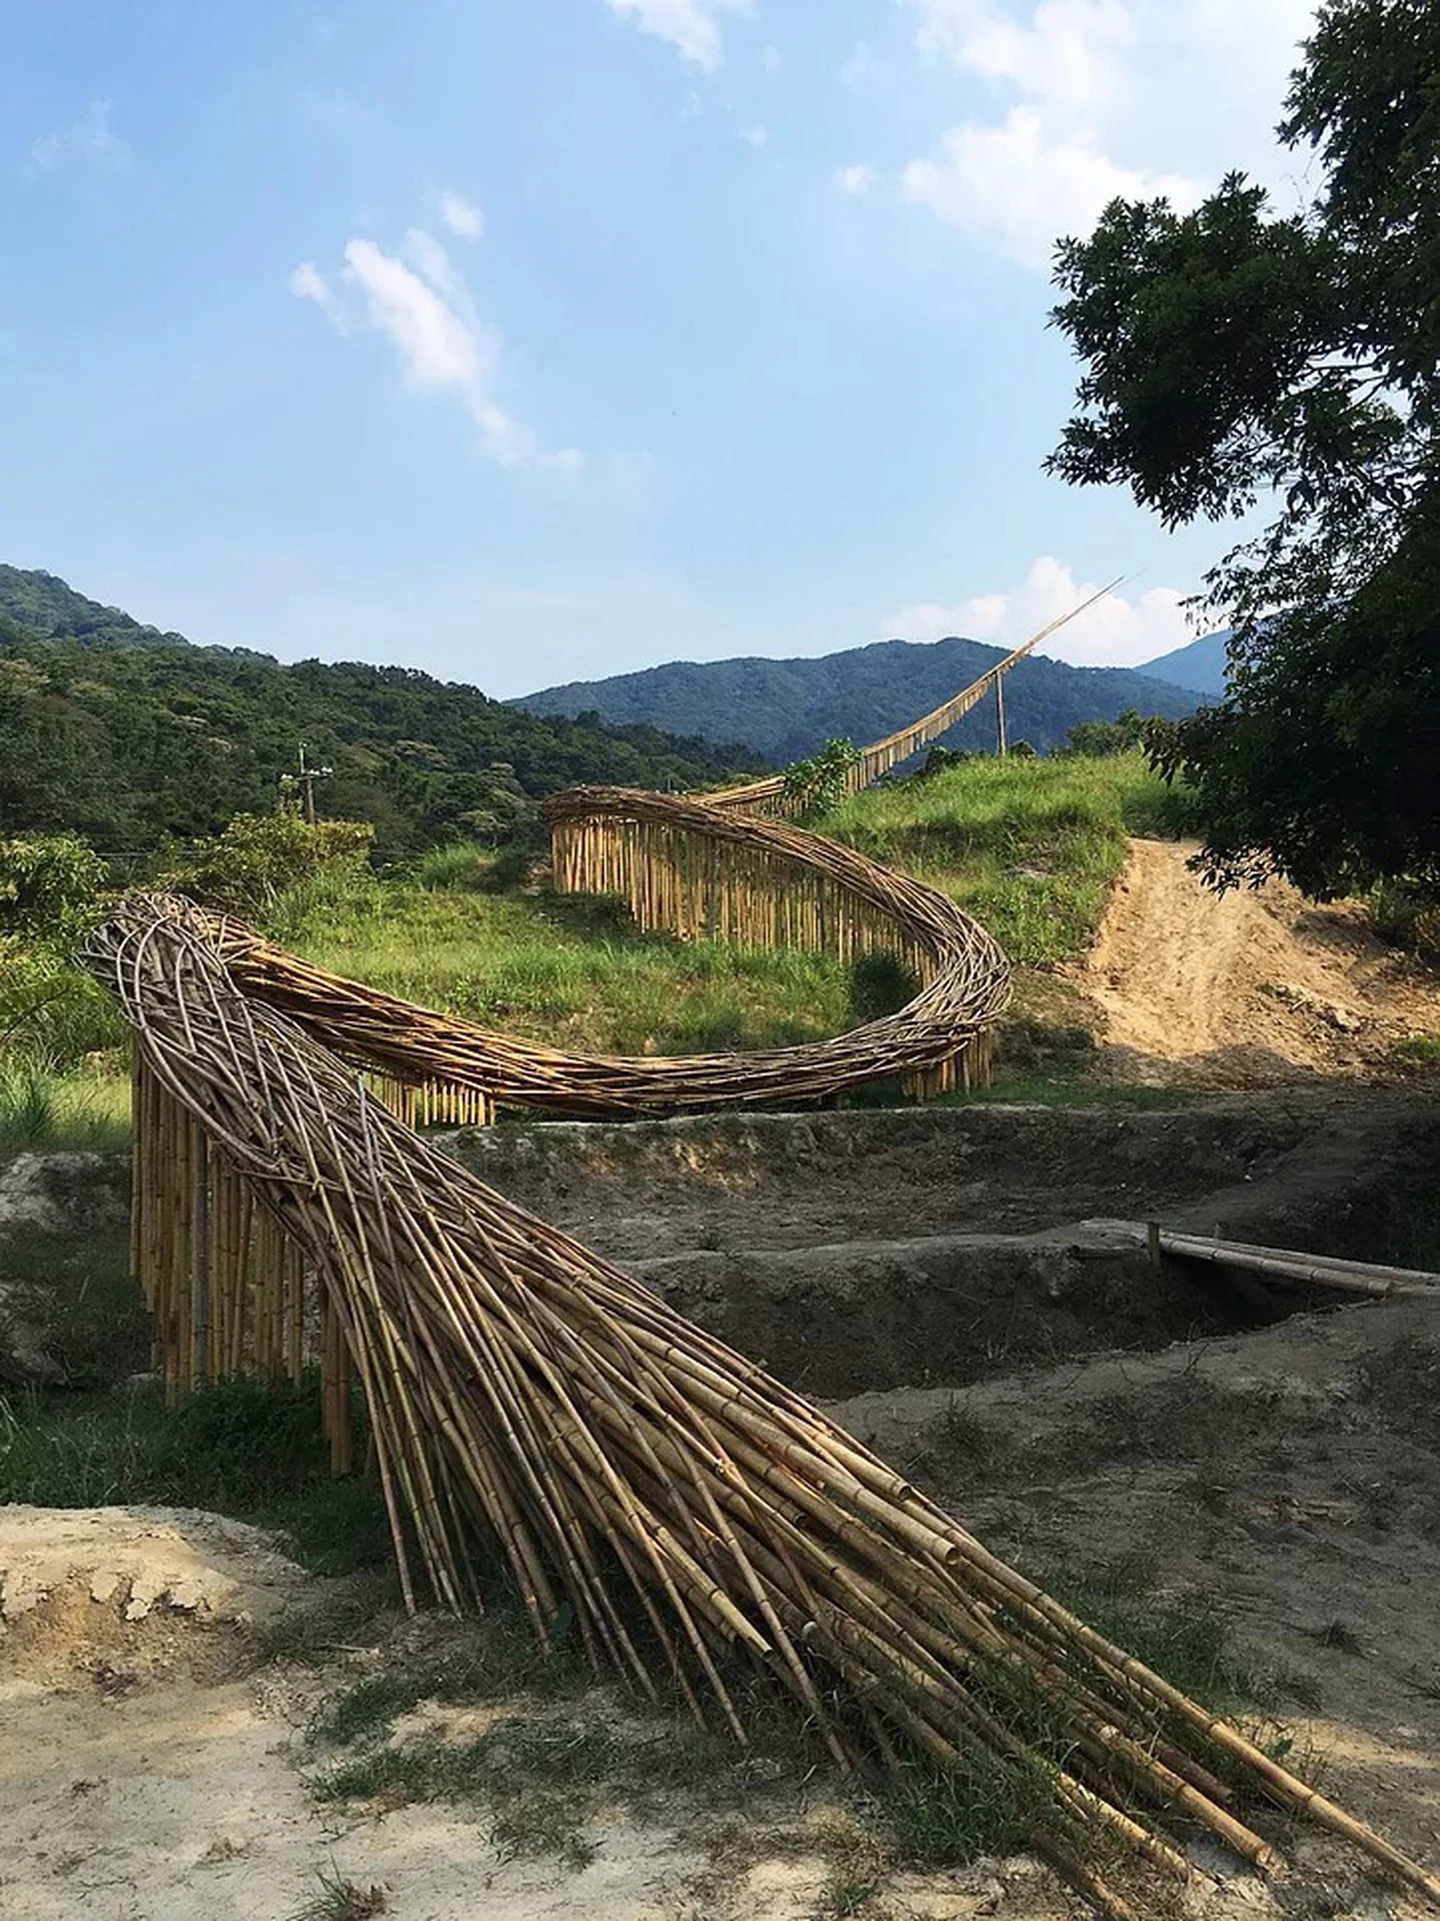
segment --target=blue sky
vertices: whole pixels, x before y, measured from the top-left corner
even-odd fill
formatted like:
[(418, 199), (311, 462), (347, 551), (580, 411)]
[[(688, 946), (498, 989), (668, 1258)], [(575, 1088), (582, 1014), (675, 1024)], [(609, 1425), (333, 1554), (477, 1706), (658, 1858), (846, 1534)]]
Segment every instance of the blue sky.
[(1135, 577), (1050, 649), (1078, 662), (1142, 660), (1189, 637), (1178, 603), (1228, 538), (1203, 527), (1171, 538), (1119, 494), (1071, 491), (1039, 472), (1067, 414), (1075, 370), (1046, 322), (1050, 236), (1085, 229), (1115, 191), (1198, 196), (1231, 164), (1249, 167), (1292, 207), (1305, 184), (1269, 134), (1310, 0), (405, 0), (405, 5), (278, 0), (8, 0), (0, 30), (0, 420), (0, 560), (48, 569), (162, 627), (280, 654), (405, 662), (506, 695), (679, 658), (822, 653), (889, 635), (1017, 640), (1101, 580)]

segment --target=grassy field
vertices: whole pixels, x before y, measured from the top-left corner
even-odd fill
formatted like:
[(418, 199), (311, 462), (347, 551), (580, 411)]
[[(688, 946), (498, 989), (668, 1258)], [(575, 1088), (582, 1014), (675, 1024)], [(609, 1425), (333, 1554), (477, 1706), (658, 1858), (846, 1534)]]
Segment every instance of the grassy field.
[(637, 933), (618, 904), (560, 897), (546, 890), (524, 893), (483, 891), (487, 857), (476, 849), (470, 864), (442, 890), (427, 886), (423, 875), (399, 876), (293, 917), (287, 932), (297, 952), (327, 969), (476, 1022), (576, 1050), (639, 1055), (701, 1053), (804, 1041), (835, 1032), (850, 1021), (851, 983), (847, 970), (824, 956), (789, 952), (749, 951)]
[[(673, 1056), (798, 1043), (834, 1034), (877, 1010), (864, 981), (827, 956), (737, 949), (637, 933), (618, 903), (567, 898), (505, 876), (501, 857), (478, 847), (450, 846), (385, 874), (340, 870), (282, 896), (270, 921), (276, 936), (316, 964), (466, 1019), (580, 1052)], [(1082, 954), (1123, 862), (1126, 834), (1172, 834), (1185, 826), (1183, 804), (1133, 754), (1107, 759), (976, 759), (925, 780), (898, 782), (849, 799), (813, 824), (874, 857), (940, 886), (995, 933), (1021, 969), (1011, 1041), (1039, 1038), (1038, 1048), (1012, 1044), (1000, 1092), (1019, 1075), (1024, 1099), (1063, 1083), (1074, 1093), (1076, 1061), (1057, 1074), (1068, 1015), (1064, 994), (1033, 967)], [(104, 1147), (122, 1142), (129, 1122), (122, 1027), (97, 990), (72, 971), (13, 952), (0, 958), (0, 1144)], [(1084, 1036), (1070, 1028), (1071, 1053), (1082, 1053)]]
[(1085, 950), (1124, 861), (1126, 835), (1173, 837), (1187, 830), (1185, 802), (1149, 771), (1139, 753), (1106, 758), (979, 759), (948, 770), (929, 780), (882, 786), (847, 799), (817, 825), (873, 858), (915, 875), (946, 892), (994, 933), (1014, 961), (1022, 965), (1075, 958)]

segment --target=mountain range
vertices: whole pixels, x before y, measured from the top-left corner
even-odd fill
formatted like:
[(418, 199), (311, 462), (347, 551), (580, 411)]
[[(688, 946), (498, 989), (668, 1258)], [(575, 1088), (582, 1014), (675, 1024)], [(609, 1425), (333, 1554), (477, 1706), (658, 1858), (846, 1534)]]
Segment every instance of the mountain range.
[[(890, 640), (825, 656), (784, 659), (745, 657), (706, 663), (676, 662), (635, 673), (553, 687), (520, 698), (515, 704), (544, 717), (587, 716), (610, 725), (645, 724), (711, 741), (742, 740), (772, 767), (782, 767), (838, 737), (864, 745), (924, 715), (996, 665), (1006, 650), (951, 637), (930, 644)], [(1194, 711), (1197, 691), (1154, 673), (1114, 667), (1080, 668), (1033, 654), (1011, 671), (1004, 684), (1008, 735), (1043, 751), (1063, 744), (1071, 728), (1081, 721), (1116, 718), (1127, 710), (1176, 718)], [(949, 748), (993, 747), (996, 734), (995, 703), (987, 699), (943, 738)]]
[(1219, 699), (1226, 691), (1227, 649), (1230, 633), (1228, 629), (1203, 636), (1185, 646), (1140, 664), (1137, 671), (1147, 676), (1170, 682), (1213, 699)]

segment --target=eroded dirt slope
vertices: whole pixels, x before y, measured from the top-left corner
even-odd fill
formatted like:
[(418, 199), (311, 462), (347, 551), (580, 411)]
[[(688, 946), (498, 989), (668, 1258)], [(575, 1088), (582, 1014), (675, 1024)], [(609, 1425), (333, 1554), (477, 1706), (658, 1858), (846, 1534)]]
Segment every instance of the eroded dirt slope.
[(1195, 844), (1135, 839), (1125, 874), (1116, 888), (1094, 947), (1076, 978), (1103, 1017), (1102, 1037), (1117, 1077), (1247, 1087), (1283, 1084), (1321, 1075), (1363, 1072), (1383, 1062), (1396, 1040), (1440, 1033), (1440, 979), (1376, 940), (1355, 905), (1316, 906), (1282, 880), (1217, 896), (1187, 865)]

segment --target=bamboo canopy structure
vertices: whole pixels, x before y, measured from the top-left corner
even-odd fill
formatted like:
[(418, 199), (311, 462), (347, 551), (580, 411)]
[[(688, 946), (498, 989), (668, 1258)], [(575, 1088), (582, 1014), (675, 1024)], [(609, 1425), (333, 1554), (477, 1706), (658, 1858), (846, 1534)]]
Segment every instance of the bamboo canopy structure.
[[(859, 793), (954, 727), (992, 691), (1003, 701), (1003, 678), (1043, 641), (1115, 589), (1118, 580), (1096, 591), (1073, 609), (1042, 627), (991, 669), (928, 714), (860, 750), (844, 774), (845, 791)], [(724, 809), (780, 815), (804, 806), (804, 796), (791, 796), (783, 773), (708, 793), (705, 797), (710, 805)]]
[[(136, 1252), (170, 1386), (257, 1369), (278, 1379), (318, 1357), (335, 1468), (349, 1468), (353, 1382), (362, 1396), (406, 1601), (463, 1610), (481, 1601), (467, 1546), (478, 1529), (498, 1537), (538, 1638), (547, 1645), (570, 1618), (592, 1663), (652, 1697), (667, 1684), (746, 1741), (746, 1675), (787, 1692), (841, 1767), (899, 1768), (913, 1755), (943, 1766), (979, 1755), (1033, 1798), (1032, 1845), (1111, 1921), (1135, 1921), (1107, 1858), (1129, 1859), (1180, 1882), (1193, 1871), (1177, 1840), (1198, 1828), (1265, 1872), (1278, 1856), (1243, 1808), (1260, 1799), (1337, 1834), (1440, 1906), (1440, 1884), (1382, 1838), (1028, 1581), (818, 1410), (598, 1256), (498, 1194), (386, 1110), (345, 1063), (295, 1020), (246, 989), (227, 960), (227, 927), (170, 898), (134, 897), (89, 940), (85, 959), (134, 1027), (137, 1065)], [(435, 1070), (424, 1040), (415, 1043), (412, 1073)]]

